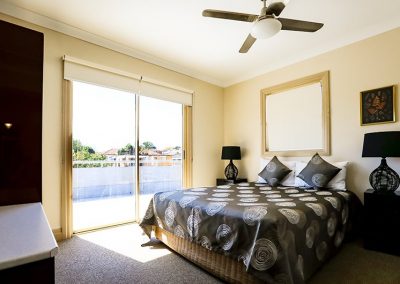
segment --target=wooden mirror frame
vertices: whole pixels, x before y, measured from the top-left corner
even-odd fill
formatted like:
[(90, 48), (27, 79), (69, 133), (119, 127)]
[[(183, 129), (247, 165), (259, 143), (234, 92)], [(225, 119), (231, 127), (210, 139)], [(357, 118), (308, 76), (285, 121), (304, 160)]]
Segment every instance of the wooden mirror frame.
[[(261, 90), (261, 117), (262, 137), (261, 145), (262, 155), (267, 156), (309, 156), (314, 154), (317, 152), (321, 155), (330, 155), (330, 100), (329, 71), (327, 71), (316, 74), (292, 81), (267, 88)], [(269, 151), (266, 124), (267, 110), (266, 103), (268, 95), (276, 95), (280, 93), (313, 84), (315, 83), (321, 83), (322, 109), (322, 123), (321, 127), (322, 141), (322, 147), (317, 149), (302, 149), (275, 151)], [(283, 105), (281, 109), (285, 109)]]

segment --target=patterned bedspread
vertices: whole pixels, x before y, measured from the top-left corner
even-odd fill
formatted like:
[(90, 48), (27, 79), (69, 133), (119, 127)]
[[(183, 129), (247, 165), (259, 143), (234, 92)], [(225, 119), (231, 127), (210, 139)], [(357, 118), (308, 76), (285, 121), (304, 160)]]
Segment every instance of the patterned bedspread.
[(145, 216), (140, 225), (149, 236), (153, 225), (158, 226), (180, 237), (196, 243), (208, 249), (236, 259), (244, 264), (248, 272), (268, 283), (304, 283), (322, 263), (335, 253), (338, 247), (342, 244), (348, 224), (349, 208), (351, 201), (355, 196), (350, 191), (342, 192), (323, 190), (317, 191), (291, 187), (269, 187), (262, 184), (243, 183), (236, 185), (227, 185), (215, 187), (206, 187), (168, 192), (156, 193), (149, 205)]

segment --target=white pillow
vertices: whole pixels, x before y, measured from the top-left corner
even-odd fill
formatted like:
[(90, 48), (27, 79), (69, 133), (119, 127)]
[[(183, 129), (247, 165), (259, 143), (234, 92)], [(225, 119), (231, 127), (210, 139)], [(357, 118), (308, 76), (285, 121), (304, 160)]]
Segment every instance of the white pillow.
[[(280, 184), (284, 186), (295, 186), (295, 178), (296, 162), (292, 161), (282, 161), (280, 160), (283, 164), (291, 170), (291, 172), (282, 180)], [(260, 164), (260, 173), (270, 161), (271, 160), (261, 159)], [(258, 177), (257, 183), (268, 183), (264, 179), (259, 176)]]
[[(340, 162), (330, 163), (339, 168), (342, 170), (327, 184), (327, 188), (330, 188), (334, 190), (342, 191), (346, 191), (346, 183), (347, 167), (349, 163), (348, 161), (343, 161), (345, 162)], [(300, 187), (307, 187), (311, 186), (309, 185), (303, 180), (296, 176), (306, 167), (307, 163), (303, 162), (296, 162), (295, 184), (295, 186)]]
[(295, 186), (298, 187), (311, 187), (305, 181), (298, 177), (296, 176), (306, 167), (307, 163), (305, 162), (296, 162), (295, 171)]
[(343, 161), (345, 162), (336, 162), (332, 164), (335, 166), (341, 169), (335, 177), (328, 183), (327, 187), (335, 190), (342, 191), (346, 191), (346, 183), (347, 167), (349, 163), (348, 161)]

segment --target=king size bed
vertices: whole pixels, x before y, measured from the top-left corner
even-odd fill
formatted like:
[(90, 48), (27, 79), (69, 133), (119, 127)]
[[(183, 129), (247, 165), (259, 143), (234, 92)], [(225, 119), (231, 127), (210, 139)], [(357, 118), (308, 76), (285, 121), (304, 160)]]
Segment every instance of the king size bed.
[(225, 281), (233, 283), (303, 283), (332, 256), (337, 252), (351, 226), (351, 215), (357, 198), (351, 192), (322, 189), (318, 190), (298, 187), (282, 186), (272, 187), (265, 184), (253, 183), (243, 183), (236, 185), (226, 185), (214, 187), (204, 187), (166, 192), (156, 193), (150, 203), (145, 216), (140, 225), (149, 237), (153, 231), (156, 237), (181, 255)]

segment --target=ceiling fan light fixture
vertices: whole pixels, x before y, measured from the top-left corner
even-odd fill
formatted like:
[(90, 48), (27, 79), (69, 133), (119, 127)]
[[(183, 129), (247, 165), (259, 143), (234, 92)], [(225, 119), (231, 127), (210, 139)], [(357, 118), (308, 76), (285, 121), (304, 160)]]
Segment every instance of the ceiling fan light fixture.
[(273, 36), (281, 30), (282, 26), (281, 22), (278, 20), (274, 18), (266, 18), (255, 22), (252, 29), (251, 34), (254, 38), (259, 39), (264, 39), (269, 38)]

